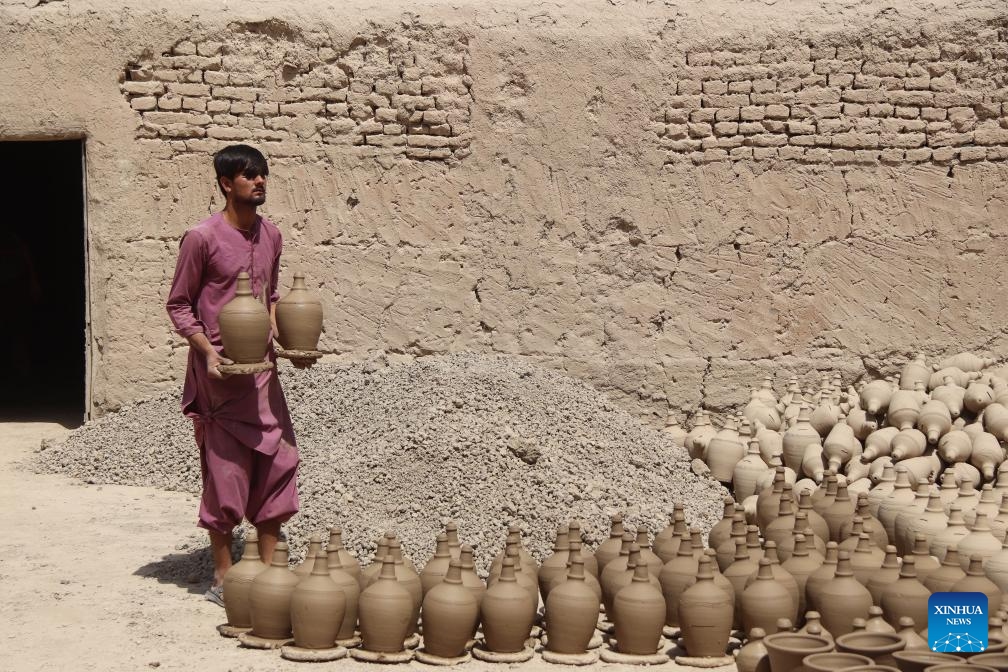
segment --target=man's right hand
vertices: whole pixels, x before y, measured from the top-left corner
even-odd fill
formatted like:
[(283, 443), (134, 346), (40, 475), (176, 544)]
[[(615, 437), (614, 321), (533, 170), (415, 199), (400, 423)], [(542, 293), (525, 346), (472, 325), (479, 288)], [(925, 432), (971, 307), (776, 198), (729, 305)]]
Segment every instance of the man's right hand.
[(233, 364), (233, 361), (220, 355), (214, 351), (206, 356), (208, 375), (212, 378), (220, 380), (224, 379), (228, 374), (220, 372), (218, 366), (222, 364), (226, 365)]

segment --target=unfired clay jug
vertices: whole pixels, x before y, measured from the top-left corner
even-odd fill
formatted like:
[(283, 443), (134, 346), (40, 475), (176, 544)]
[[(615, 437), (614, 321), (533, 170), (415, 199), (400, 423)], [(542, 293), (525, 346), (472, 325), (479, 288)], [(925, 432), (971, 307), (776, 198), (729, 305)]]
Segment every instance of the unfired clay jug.
[(768, 652), (762, 640), (767, 635), (762, 628), (754, 628), (749, 633), (748, 640), (739, 650), (735, 660), (738, 672), (771, 672)]
[(389, 555), (385, 555), (378, 578), (361, 593), (359, 604), (359, 614), (362, 648), (368, 651), (390, 653), (403, 651), (405, 639), (415, 627), (414, 603), (409, 591), (396, 580), (395, 560)]
[(693, 555), (692, 541), (688, 538), (684, 538), (679, 548), (677, 557), (665, 564), (659, 576), (659, 580), (666, 603), (666, 626), (675, 627), (679, 625), (678, 616), (678, 602), (683, 591), (695, 582), (699, 564), (698, 558)]
[(881, 566), (868, 580), (866, 586), (872, 598), (872, 602), (876, 605), (880, 607), (882, 594), (888, 586), (898, 580), (900, 567), (898, 555), (896, 548), (892, 545), (885, 546), (885, 557)]
[(777, 467), (775, 471), (774, 479), (770, 488), (765, 489), (758, 493), (757, 502), (757, 524), (760, 530), (765, 530), (778, 513), (780, 500), (784, 491), (785, 481), (785, 473), (783, 467)]
[(878, 415), (886, 410), (894, 393), (892, 386), (886, 380), (874, 380), (865, 385), (859, 392), (861, 407), (870, 415)]
[(827, 461), (827, 468), (838, 473), (842, 467), (853, 461), (859, 463), (862, 450), (861, 444), (854, 434), (854, 430), (846, 423), (837, 423), (830, 431), (823, 443), (823, 454)]
[[(603, 596), (603, 601), (608, 612), (611, 607), (611, 601), (615, 596), (615, 587), (619, 577), (627, 571), (631, 548), (635, 545), (633, 535), (629, 532), (625, 532), (619, 557), (607, 564), (599, 579), (599, 583)], [(691, 542), (687, 547), (691, 551), (692, 549)]]
[(923, 535), (917, 535), (916, 541), (914, 547), (909, 556), (915, 558), (915, 567), (918, 579), (923, 585), (929, 576), (940, 568), (940, 562), (934, 557), (930, 555), (927, 541)]
[(854, 578), (848, 554), (840, 551), (835, 573), (832, 579), (819, 586), (812, 600), (812, 606), (821, 613), (823, 626), (835, 637), (851, 632), (851, 623), (854, 618), (865, 618), (872, 603), (871, 595), (865, 586)]
[(791, 496), (785, 492), (781, 498), (777, 516), (767, 527), (764, 531), (764, 539), (771, 540), (778, 544), (790, 537), (795, 525), (796, 516), (792, 504)]
[(899, 619), (898, 626), (896, 632), (904, 641), (905, 645), (903, 650), (929, 650), (929, 644), (917, 632), (916, 625), (912, 618), (904, 616)]
[(305, 579), (312, 573), (314, 565), (315, 558), (322, 554), (322, 543), (320, 535), (312, 535), (309, 541), (309, 548), (305, 558), (292, 571), (297, 575), (299, 579)]
[(916, 543), (916, 535), (922, 535), (928, 547), (936, 535), (947, 526), (947, 517), (941, 504), (939, 491), (932, 491), (929, 495), (926, 508), (921, 512), (901, 514), (896, 520), (897, 536), (897, 548), (904, 554), (910, 552)]
[(948, 592), (960, 580), (966, 576), (960, 564), (957, 546), (953, 543), (947, 550), (939, 568), (928, 576), (922, 583), (932, 592)]
[(848, 494), (846, 484), (838, 485), (837, 494), (830, 506), (822, 512), (822, 516), (825, 520), (830, 532), (830, 539), (839, 543), (842, 539), (840, 534), (843, 523), (847, 522), (854, 514), (856, 506), (856, 502), (851, 500)]
[(971, 532), (966, 526), (963, 517), (961, 507), (957, 501), (950, 504), (948, 523), (945, 529), (936, 534), (931, 543), (931, 554), (940, 560), (944, 559), (947, 548), (953, 545), (957, 547), (962, 538)]
[(993, 389), (981, 380), (977, 380), (970, 383), (964, 396), (964, 405), (972, 414), (980, 414), (987, 407), (994, 402), (995, 396)]
[(421, 612), (424, 648), (426, 653), (443, 658), (455, 658), (463, 656), (466, 651), (466, 645), (477, 626), (479, 615), (479, 606), (473, 594), (462, 585), (462, 560), (452, 559), (443, 581), (430, 589), (424, 597)]
[(552, 554), (543, 561), (538, 573), (538, 581), (544, 601), (548, 595), (549, 585), (554, 577), (567, 572), (567, 566), (570, 558), (569, 547), (569, 527), (565, 524), (558, 526)]
[(327, 556), (320, 551), (313, 560), (313, 569), (310, 575), (299, 582), (293, 592), (290, 603), (290, 615), (294, 640), (297, 647), (309, 649), (326, 649), (334, 647), (345, 616), (346, 600), (344, 592), (330, 577)]
[[(598, 565), (593, 553), (586, 552), (583, 548), (583, 541), (580, 521), (576, 520), (571, 520), (568, 525), (569, 558), (577, 554), (582, 558), (585, 573), (593, 575), (597, 580), (599, 572)], [(578, 543), (577, 551), (575, 553), (574, 542)], [(660, 565), (660, 560), (655, 559)]]
[[(732, 518), (736, 508), (734, 499), (730, 497), (725, 497), (722, 518), (712, 527), (707, 540), (708, 547), (716, 550), (720, 544), (727, 540), (731, 535)], [(660, 546), (661, 532), (655, 542), (654, 550), (664, 564), (675, 556), (666, 557)], [(673, 527), (668, 536), (669, 539), (675, 538), (681, 531), (677, 532)], [(678, 550), (678, 541), (676, 541), (675, 550)], [(685, 523), (682, 528), (685, 529)]]
[(952, 418), (948, 406), (940, 401), (933, 400), (923, 404), (917, 422), (918, 429), (925, 435), (928, 445), (937, 446), (941, 436), (952, 430)]
[(1000, 552), (1002, 544), (991, 532), (990, 527), (987, 522), (987, 515), (981, 512), (977, 514), (975, 522), (970, 532), (958, 541), (958, 548), (961, 565), (965, 570), (973, 557), (980, 557), (984, 562)]
[(345, 547), (342, 538), (342, 528), (338, 526), (332, 526), (329, 530), (329, 539), (326, 548), (327, 554), (330, 559), (330, 565), (332, 565), (332, 556), (331, 554), (334, 550), (338, 555), (340, 568), (357, 581), (362, 591), (363, 588), (363, 574), (360, 564), (357, 560)]
[(855, 577), (861, 584), (867, 586), (869, 580), (882, 566), (886, 552), (870, 543), (868, 535), (862, 532), (854, 550), (850, 555), (851, 567)]
[(1008, 535), (1002, 543), (1002, 550), (990, 557), (985, 564), (984, 569), (985, 574), (991, 581), (995, 583), (1002, 592), (1008, 591)]
[(518, 585), (515, 573), (515, 560), (509, 556), (503, 561), (501, 574), (498, 581), (488, 589), (480, 605), (480, 614), (486, 646), (491, 652), (504, 653), (516, 653), (524, 649), (536, 617), (537, 605), (528, 591)]
[(270, 566), (255, 577), (249, 594), (253, 635), (268, 639), (285, 639), (291, 636), (291, 597), (299, 579), (288, 567), (288, 548), (286, 542), (276, 542)]
[(880, 606), (872, 605), (868, 611), (868, 617), (866, 620), (866, 630), (870, 632), (896, 632), (896, 628), (888, 623), (883, 616), (883, 611)]
[(636, 566), (632, 582), (618, 591), (613, 601), (613, 611), (611, 618), (614, 624), (618, 650), (622, 653), (636, 655), (652, 655), (657, 651), (665, 621), (666, 609), (665, 602), (660, 589), (653, 584), (651, 575), (646, 564), (642, 563)]
[(749, 441), (748, 452), (734, 467), (732, 482), (735, 499), (740, 503), (746, 498), (756, 494), (758, 479), (768, 471), (769, 467), (760, 455), (759, 442), (754, 439)]
[(583, 564), (580, 558), (573, 558), (567, 580), (556, 587), (555, 591), (550, 592), (545, 603), (545, 627), (547, 635), (547, 650), (564, 654), (582, 654), (586, 652), (589, 642), (594, 634), (599, 614), (599, 605), (596, 595), (584, 582)]
[(442, 533), (437, 536), (435, 554), (426, 564), (420, 574), (421, 586), (424, 597), (430, 589), (442, 582), (447, 573), (452, 559), (448, 549), (447, 535)]
[(409, 593), (413, 601), (414, 607), (411, 622), (413, 626), (410, 631), (411, 634), (417, 631), (417, 623), (423, 598), (422, 585), (418, 574), (411, 568), (406, 565), (401, 550), (401, 545), (398, 539), (393, 539), (389, 542), (388, 557), (393, 558), (396, 579)]
[(993, 480), (998, 468), (1005, 458), (1004, 452), (999, 443), (998, 438), (988, 432), (982, 432), (974, 438), (969, 462), (979, 470), (983, 476), (985, 483)]
[(743, 457), (746, 451), (745, 445), (741, 442), (735, 421), (730, 417), (725, 420), (724, 426), (710, 439), (704, 452), (704, 462), (710, 467), (711, 477), (724, 483), (731, 483), (735, 466)]
[(906, 468), (897, 464), (896, 469), (896, 480), (893, 491), (880, 502), (877, 515), (886, 532), (887, 538), (891, 540), (895, 540), (895, 520), (898, 514), (915, 500), (915, 493), (910, 484)]
[(976, 507), (969, 511), (964, 513), (964, 518), (969, 526), (972, 528), (976, 521), (976, 515), (982, 512), (987, 516), (988, 524), (993, 528), (991, 524), (992, 519), (998, 515), (1002, 496), (994, 490), (992, 483), (984, 483), (980, 491), (979, 501)]
[(676, 445), (683, 446), (687, 435), (687, 433), (681, 426), (673, 413), (670, 410), (667, 414), (665, 427), (663, 428), (662, 432), (673, 441)]
[(776, 581), (768, 558), (762, 558), (756, 578), (743, 592), (739, 601), (741, 606), (743, 629), (747, 631), (755, 627), (766, 629), (773, 629), (778, 618), (786, 618), (793, 622), (797, 619), (796, 599), (784, 586)]
[[(603, 601), (603, 593), (598, 579), (585, 570), (584, 575), (585, 583), (595, 592), (601, 604)], [(572, 560), (576, 558), (581, 558), (583, 563), (584, 556), (580, 551), (581, 547), (580, 540), (572, 539), (569, 544), (571, 553), (568, 562), (567, 569), (569, 574)], [(615, 580), (611, 588), (613, 596), (617, 592), (616, 583), (620, 586), (629, 584), (633, 574), (632, 570), (619, 573), (620, 578)], [(567, 573), (555, 575), (547, 587), (547, 594), (560, 584), (567, 580)], [(639, 551), (635, 550), (637, 545), (632, 543), (630, 557), (632, 558), (631, 562), (634, 566), (640, 557)]]
[(806, 447), (810, 444), (815, 444), (822, 448), (822, 438), (812, 425), (810, 421), (811, 417), (811, 411), (808, 406), (803, 406), (798, 416), (797, 422), (783, 434), (783, 461), (786, 466), (796, 471), (800, 470)]
[(459, 537), (457, 524), (453, 521), (449, 521), (445, 523), (445, 533), (448, 538), (449, 553), (454, 558), (460, 558), (461, 552), (461, 542)]
[(278, 334), (278, 339), (285, 349), (303, 351), (316, 351), (323, 324), (323, 316), (321, 302), (306, 287), (303, 273), (297, 272), (290, 292), (276, 303), (275, 311)]
[(947, 357), (933, 367), (936, 371), (944, 368), (955, 367), (965, 372), (978, 372), (997, 363), (997, 360), (992, 358), (984, 358), (969, 352), (963, 352)]
[[(765, 544), (764, 558), (770, 562), (770, 569), (773, 579), (776, 584), (785, 588), (790, 596), (795, 617), (788, 616), (789, 620), (796, 623), (802, 612), (799, 611), (800, 601), (798, 584), (794, 577), (785, 569), (781, 565), (776, 553), (776, 543), (768, 540)], [(759, 575), (759, 569), (747, 578), (743, 591), (755, 582)]]
[(609, 539), (601, 543), (595, 552), (595, 556), (600, 576), (606, 565), (618, 556), (622, 545), (622, 538), (624, 534), (623, 517), (621, 514), (615, 514), (611, 516), (611, 527)]
[(1002, 441), (1008, 440), (1008, 407), (1000, 403), (992, 403), (984, 409), (982, 421), (985, 430)]
[(647, 566), (650, 573), (655, 577), (659, 575), (664, 563), (652, 550), (649, 538), (649, 532), (646, 526), (642, 525), (637, 528), (637, 534), (635, 542), (639, 548), (642, 562)]
[(926, 364), (925, 359), (923, 354), (918, 354), (915, 359), (907, 362), (901, 371), (900, 378), (900, 389), (905, 390), (914, 390), (917, 383), (919, 382), (926, 385), (932, 371)]
[(271, 327), (270, 317), (264, 305), (252, 295), (249, 277), (246, 272), (240, 272), (237, 278), (237, 288), (234, 298), (222, 307), (218, 316), (219, 328), (225, 356), (238, 364), (258, 363), (264, 361), (270, 337)]
[(463, 544), (461, 548), (460, 558), (461, 566), (461, 578), (464, 586), (473, 596), (476, 600), (478, 605), (480, 604), (486, 591), (486, 586), (475, 572), (474, 557), (474, 550), (470, 544)]
[(362, 570), (362, 590), (377, 580), (382, 568), (383, 559), (388, 554), (388, 539), (383, 535), (378, 541), (375, 554), (372, 558), (370, 564)]
[(887, 422), (901, 430), (913, 428), (916, 424), (921, 410), (921, 405), (916, 394), (913, 390), (901, 390), (893, 393), (887, 413)]
[(941, 384), (934, 388), (931, 393), (931, 399), (945, 404), (950, 412), (950, 416), (954, 419), (959, 418), (964, 407), (965, 388), (956, 384), (952, 377), (946, 377)]
[(982, 557), (975, 555), (970, 557), (970, 562), (966, 572), (966, 576), (951, 587), (951, 592), (977, 592), (984, 593), (988, 598), (988, 614), (995, 614), (1001, 609), (1003, 594), (999, 587), (984, 575)]
[(900, 617), (907, 616), (912, 618), (915, 623), (926, 623), (928, 618), (928, 599), (932, 593), (917, 580), (914, 557), (908, 557), (903, 559), (899, 579), (884, 590), (882, 594), (881, 603), (887, 621), (891, 624), (898, 624)]
[[(359, 599), (361, 591), (359, 581), (347, 572), (343, 563), (341, 549), (346, 552), (341, 543), (336, 548), (330, 543), (327, 552), (327, 565), (330, 578), (343, 593), (345, 602), (343, 619), (337, 634), (337, 640), (350, 640), (354, 638), (357, 623)], [(353, 564), (359, 571), (359, 567), (354, 559)]]
[(250, 608), (250, 592), (253, 581), (258, 574), (266, 570), (267, 566), (261, 562), (258, 550), (257, 532), (253, 529), (246, 534), (242, 558), (226, 572), (223, 582), (227, 620), (228, 624), (237, 628), (248, 628), (252, 627)]
[(725, 591), (714, 584), (710, 560), (707, 556), (700, 559), (694, 583), (684, 590), (679, 598), (677, 607), (684, 648), (690, 657), (719, 657), (724, 655), (727, 647), (732, 625), (734, 605), (731, 596)]
[(782, 564), (782, 568), (786, 570), (796, 581), (799, 599), (798, 611), (799, 615), (805, 614), (808, 608), (806, 593), (806, 584), (810, 575), (822, 565), (824, 558), (816, 551), (808, 551), (805, 535), (798, 534), (796, 538), (794, 551), (788, 559)]
[(693, 427), (688, 434), (684, 443), (691, 459), (695, 459), (702, 458), (706, 447), (709, 441), (717, 432), (710, 422), (709, 417), (706, 411), (701, 409), (698, 413)]

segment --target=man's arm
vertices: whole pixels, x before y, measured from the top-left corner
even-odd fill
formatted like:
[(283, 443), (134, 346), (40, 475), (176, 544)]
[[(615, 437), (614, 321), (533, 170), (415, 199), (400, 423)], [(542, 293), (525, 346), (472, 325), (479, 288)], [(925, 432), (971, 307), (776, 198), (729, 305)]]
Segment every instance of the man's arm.
[(174, 276), (166, 307), (177, 333), (186, 338), (189, 346), (202, 354), (206, 362), (208, 374), (214, 378), (224, 378), (217, 368), (218, 364), (228, 364), (233, 363), (218, 354), (204, 333), (203, 326), (196, 314), (195, 308), (202, 286), (202, 278), (207, 256), (205, 243), (199, 234), (186, 234), (182, 238)]

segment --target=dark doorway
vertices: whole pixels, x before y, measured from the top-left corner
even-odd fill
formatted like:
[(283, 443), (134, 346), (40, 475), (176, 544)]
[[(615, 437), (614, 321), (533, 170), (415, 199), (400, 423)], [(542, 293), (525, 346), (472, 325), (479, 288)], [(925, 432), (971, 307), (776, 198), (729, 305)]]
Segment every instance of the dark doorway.
[(87, 382), (86, 239), (84, 200), (84, 144), (82, 140), (0, 142), (0, 184), (6, 197), (0, 229), (0, 276), (4, 293), (0, 337), (0, 421), (53, 421), (76, 427), (85, 419)]

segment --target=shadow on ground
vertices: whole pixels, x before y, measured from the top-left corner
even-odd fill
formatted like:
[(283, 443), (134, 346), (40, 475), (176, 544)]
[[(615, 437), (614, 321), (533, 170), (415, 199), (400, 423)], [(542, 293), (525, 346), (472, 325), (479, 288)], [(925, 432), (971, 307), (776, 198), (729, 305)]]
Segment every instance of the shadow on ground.
[[(133, 575), (156, 579), (159, 583), (173, 584), (184, 589), (193, 594), (202, 594), (213, 579), (213, 562), (210, 546), (202, 546), (165, 555), (159, 560), (151, 562), (137, 569)], [(244, 548), (244, 539), (236, 539), (232, 546), (232, 561), (236, 562), (240, 558)]]
[(137, 569), (133, 575), (157, 579), (159, 583), (173, 584), (184, 589), (193, 594), (202, 594), (213, 577), (213, 565), (211, 551), (208, 545), (200, 548), (168, 554), (159, 560), (151, 562)]

